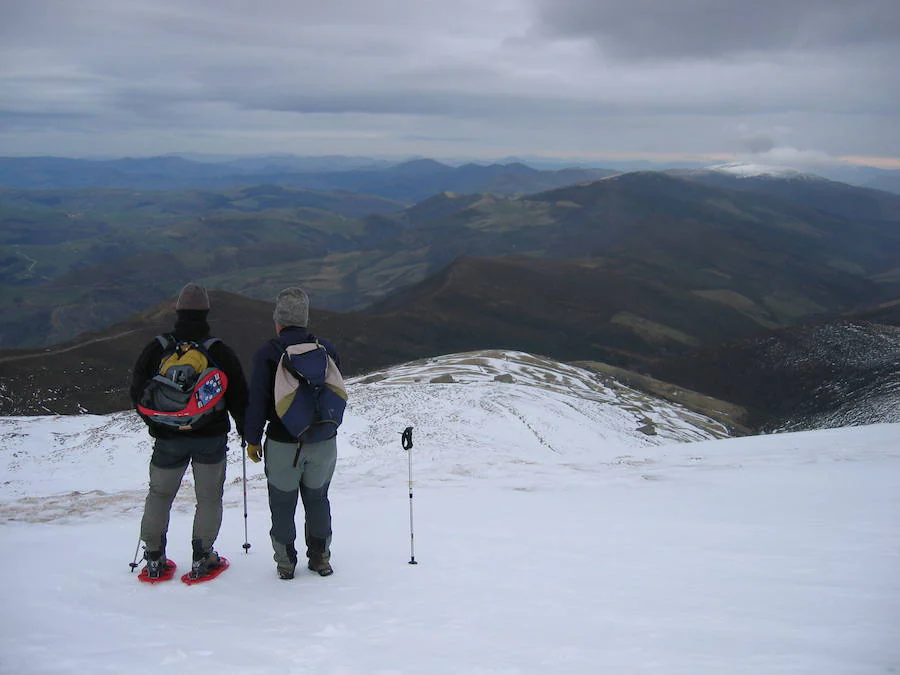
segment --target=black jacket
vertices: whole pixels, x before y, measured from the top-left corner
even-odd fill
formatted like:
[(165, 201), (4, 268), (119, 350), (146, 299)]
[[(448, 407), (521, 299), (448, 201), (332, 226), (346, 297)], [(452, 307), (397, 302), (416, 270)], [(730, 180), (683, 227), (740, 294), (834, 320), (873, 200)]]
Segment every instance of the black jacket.
[[(229, 412), (234, 419), (238, 433), (243, 437), (245, 412), (248, 398), (248, 386), (239, 359), (231, 348), (221, 341), (210, 346), (209, 354), (216, 365), (224, 371), (229, 381), (225, 395), (225, 408), (201, 428), (185, 432), (167, 429), (159, 425), (149, 424), (149, 432), (154, 438), (204, 437), (228, 434), (230, 430)], [(156, 375), (163, 355), (163, 349), (158, 340), (148, 343), (138, 358), (134, 367), (130, 392), (131, 402), (136, 409), (146, 383)], [(210, 327), (206, 320), (206, 311), (183, 310), (179, 312), (171, 335), (177, 340), (190, 340), (202, 343), (210, 338)]]
[[(298, 439), (290, 434), (281, 422), (275, 410), (274, 391), (275, 372), (283, 351), (268, 340), (254, 355), (250, 389), (250, 396), (246, 418), (246, 440), (248, 444), (261, 444), (264, 428), (267, 439), (289, 443), (296, 443)], [(317, 340), (326, 350), (340, 371), (341, 367), (340, 357), (330, 342), (314, 336), (304, 328), (291, 326), (283, 329), (277, 339), (284, 347)]]

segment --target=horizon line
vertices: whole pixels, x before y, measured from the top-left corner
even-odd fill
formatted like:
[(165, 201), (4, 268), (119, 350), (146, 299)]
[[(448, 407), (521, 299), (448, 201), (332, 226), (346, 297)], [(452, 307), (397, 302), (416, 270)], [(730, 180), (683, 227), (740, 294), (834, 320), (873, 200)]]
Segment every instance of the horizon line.
[(312, 158), (334, 157), (402, 161), (429, 159), (437, 161), (458, 161), (499, 162), (508, 160), (589, 163), (617, 162), (682, 163), (702, 164), (706, 163), (737, 162), (756, 163), (766, 165), (809, 168), (848, 165), (863, 167), (872, 167), (887, 170), (900, 170), (900, 157), (863, 155), (824, 156), (805, 161), (792, 162), (781, 159), (751, 154), (731, 153), (676, 153), (620, 152), (581, 154), (556, 154), (512, 153), (502, 156), (483, 156), (462, 154), (454, 156), (400, 153), (396, 154), (384, 153), (365, 154), (315, 153), (304, 154), (288, 152), (206, 152), (184, 150), (152, 154), (106, 154), (86, 155), (48, 154), (44, 153), (30, 154), (20, 153), (0, 155), (0, 159), (32, 159), (49, 158), (94, 161), (113, 161), (123, 159), (147, 159), (188, 155), (213, 157), (248, 158), (281, 157)]

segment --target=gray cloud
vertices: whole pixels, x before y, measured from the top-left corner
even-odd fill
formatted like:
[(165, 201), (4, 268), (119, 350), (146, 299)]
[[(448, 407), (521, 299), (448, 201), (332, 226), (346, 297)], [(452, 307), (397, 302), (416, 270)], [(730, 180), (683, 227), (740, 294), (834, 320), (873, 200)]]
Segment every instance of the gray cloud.
[(852, 5), (837, 0), (739, 3), (709, 0), (607, 2), (566, 0), (380, 0), (333, 0), (327, 3), (305, 0), (33, 0), (26, 2), (0, 1), (0, 154), (154, 154), (177, 151), (501, 156), (511, 154), (591, 156), (724, 154), (798, 148), (836, 155), (900, 155), (897, 75), (897, 2), (861, 1)]
[(539, 17), (538, 30), (551, 37), (560, 38), (590, 39), (608, 53), (635, 58), (716, 57), (752, 52), (790, 51), (886, 45), (895, 47), (900, 39), (900, 4), (893, 0), (773, 0), (734, 1), (730, 0), (627, 0), (538, 0)]
[(751, 136), (747, 136), (742, 139), (742, 145), (745, 150), (751, 153), (764, 153), (773, 150), (777, 145), (775, 139), (770, 136), (761, 134)]

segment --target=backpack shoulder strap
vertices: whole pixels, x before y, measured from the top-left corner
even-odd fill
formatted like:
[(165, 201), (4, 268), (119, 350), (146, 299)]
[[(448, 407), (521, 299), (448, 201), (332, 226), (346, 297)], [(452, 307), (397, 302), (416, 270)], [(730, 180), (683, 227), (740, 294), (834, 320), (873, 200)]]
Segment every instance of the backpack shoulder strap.
[(279, 353), (280, 356), (276, 362), (276, 369), (279, 364), (284, 364), (287, 370), (296, 378), (297, 374), (291, 363), (289, 358), (283, 358), (288, 356), (287, 350), (284, 344), (276, 338), (273, 339), (269, 340), (269, 344), (275, 348)]
[(287, 350), (284, 344), (280, 340), (273, 338), (268, 342), (280, 352), (280, 356), (276, 366), (281, 365), (299, 382), (305, 382), (306, 378), (300, 373), (296, 369), (288, 356)]
[(220, 338), (212, 337), (200, 343), (194, 342), (200, 349), (199, 349), (207, 359), (210, 365), (216, 368), (220, 368), (210, 353), (210, 348), (217, 343), (224, 343)]

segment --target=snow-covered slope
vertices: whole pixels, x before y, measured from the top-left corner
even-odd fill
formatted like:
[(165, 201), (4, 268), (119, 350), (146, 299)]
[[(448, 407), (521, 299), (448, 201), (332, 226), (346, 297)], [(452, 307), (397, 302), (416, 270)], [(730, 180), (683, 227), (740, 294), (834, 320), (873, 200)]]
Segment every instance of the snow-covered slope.
[[(150, 443), (134, 415), (0, 419), (0, 535), (3, 543), (0, 672), (7, 673), (515, 673), (887, 673), (900, 666), (896, 627), (900, 618), (900, 492), (900, 424), (710, 441), (725, 431), (715, 423), (570, 367), (516, 352), (456, 355), (373, 374), (350, 382), (351, 406), (339, 439), (340, 462), (332, 487), (335, 576), (301, 575), (290, 583), (276, 579), (268, 543), (268, 509), (262, 469), (248, 463), (247, 518), (244, 514), (240, 453), (232, 442), (224, 524), (216, 546), (233, 564), (218, 580), (201, 586), (138, 584), (130, 571), (144, 494)], [(188, 564), (192, 497), (189, 473), (173, 511), (168, 552), (181, 566)], [(407, 425), (415, 426), (412, 455), (401, 449), (400, 434)], [(411, 507), (415, 516), (415, 550), (411, 550)], [(409, 499), (409, 468), (414, 474), (414, 500)]]
[[(473, 462), (473, 448), (479, 448), (480, 473), (505, 472), (507, 463), (595, 462), (673, 441), (692, 441), (729, 436), (728, 431), (721, 423), (584, 370), (532, 355), (510, 351), (485, 351), (441, 357), (381, 371), (348, 381), (350, 400), (342, 431), (341, 468), (347, 480), (372, 481), (373, 474), (393, 473), (397, 467), (385, 462), (386, 450), (396, 445), (404, 427), (415, 426), (418, 446), (429, 456), (440, 457), (451, 476)], [(61, 499), (102, 505), (98, 492), (107, 492), (111, 482), (127, 481), (130, 499), (143, 489), (151, 446), (143, 424), (131, 411), (108, 416), (0, 417), (0, 466), (5, 466), (3, 497), (24, 498), (79, 492)], [(35, 518), (51, 518), (47, 500), (27, 499), (18, 507)], [(240, 453), (234, 452), (231, 463), (240, 462)], [(11, 509), (6, 499), (0, 509)], [(236, 435), (231, 447), (240, 446)]]

